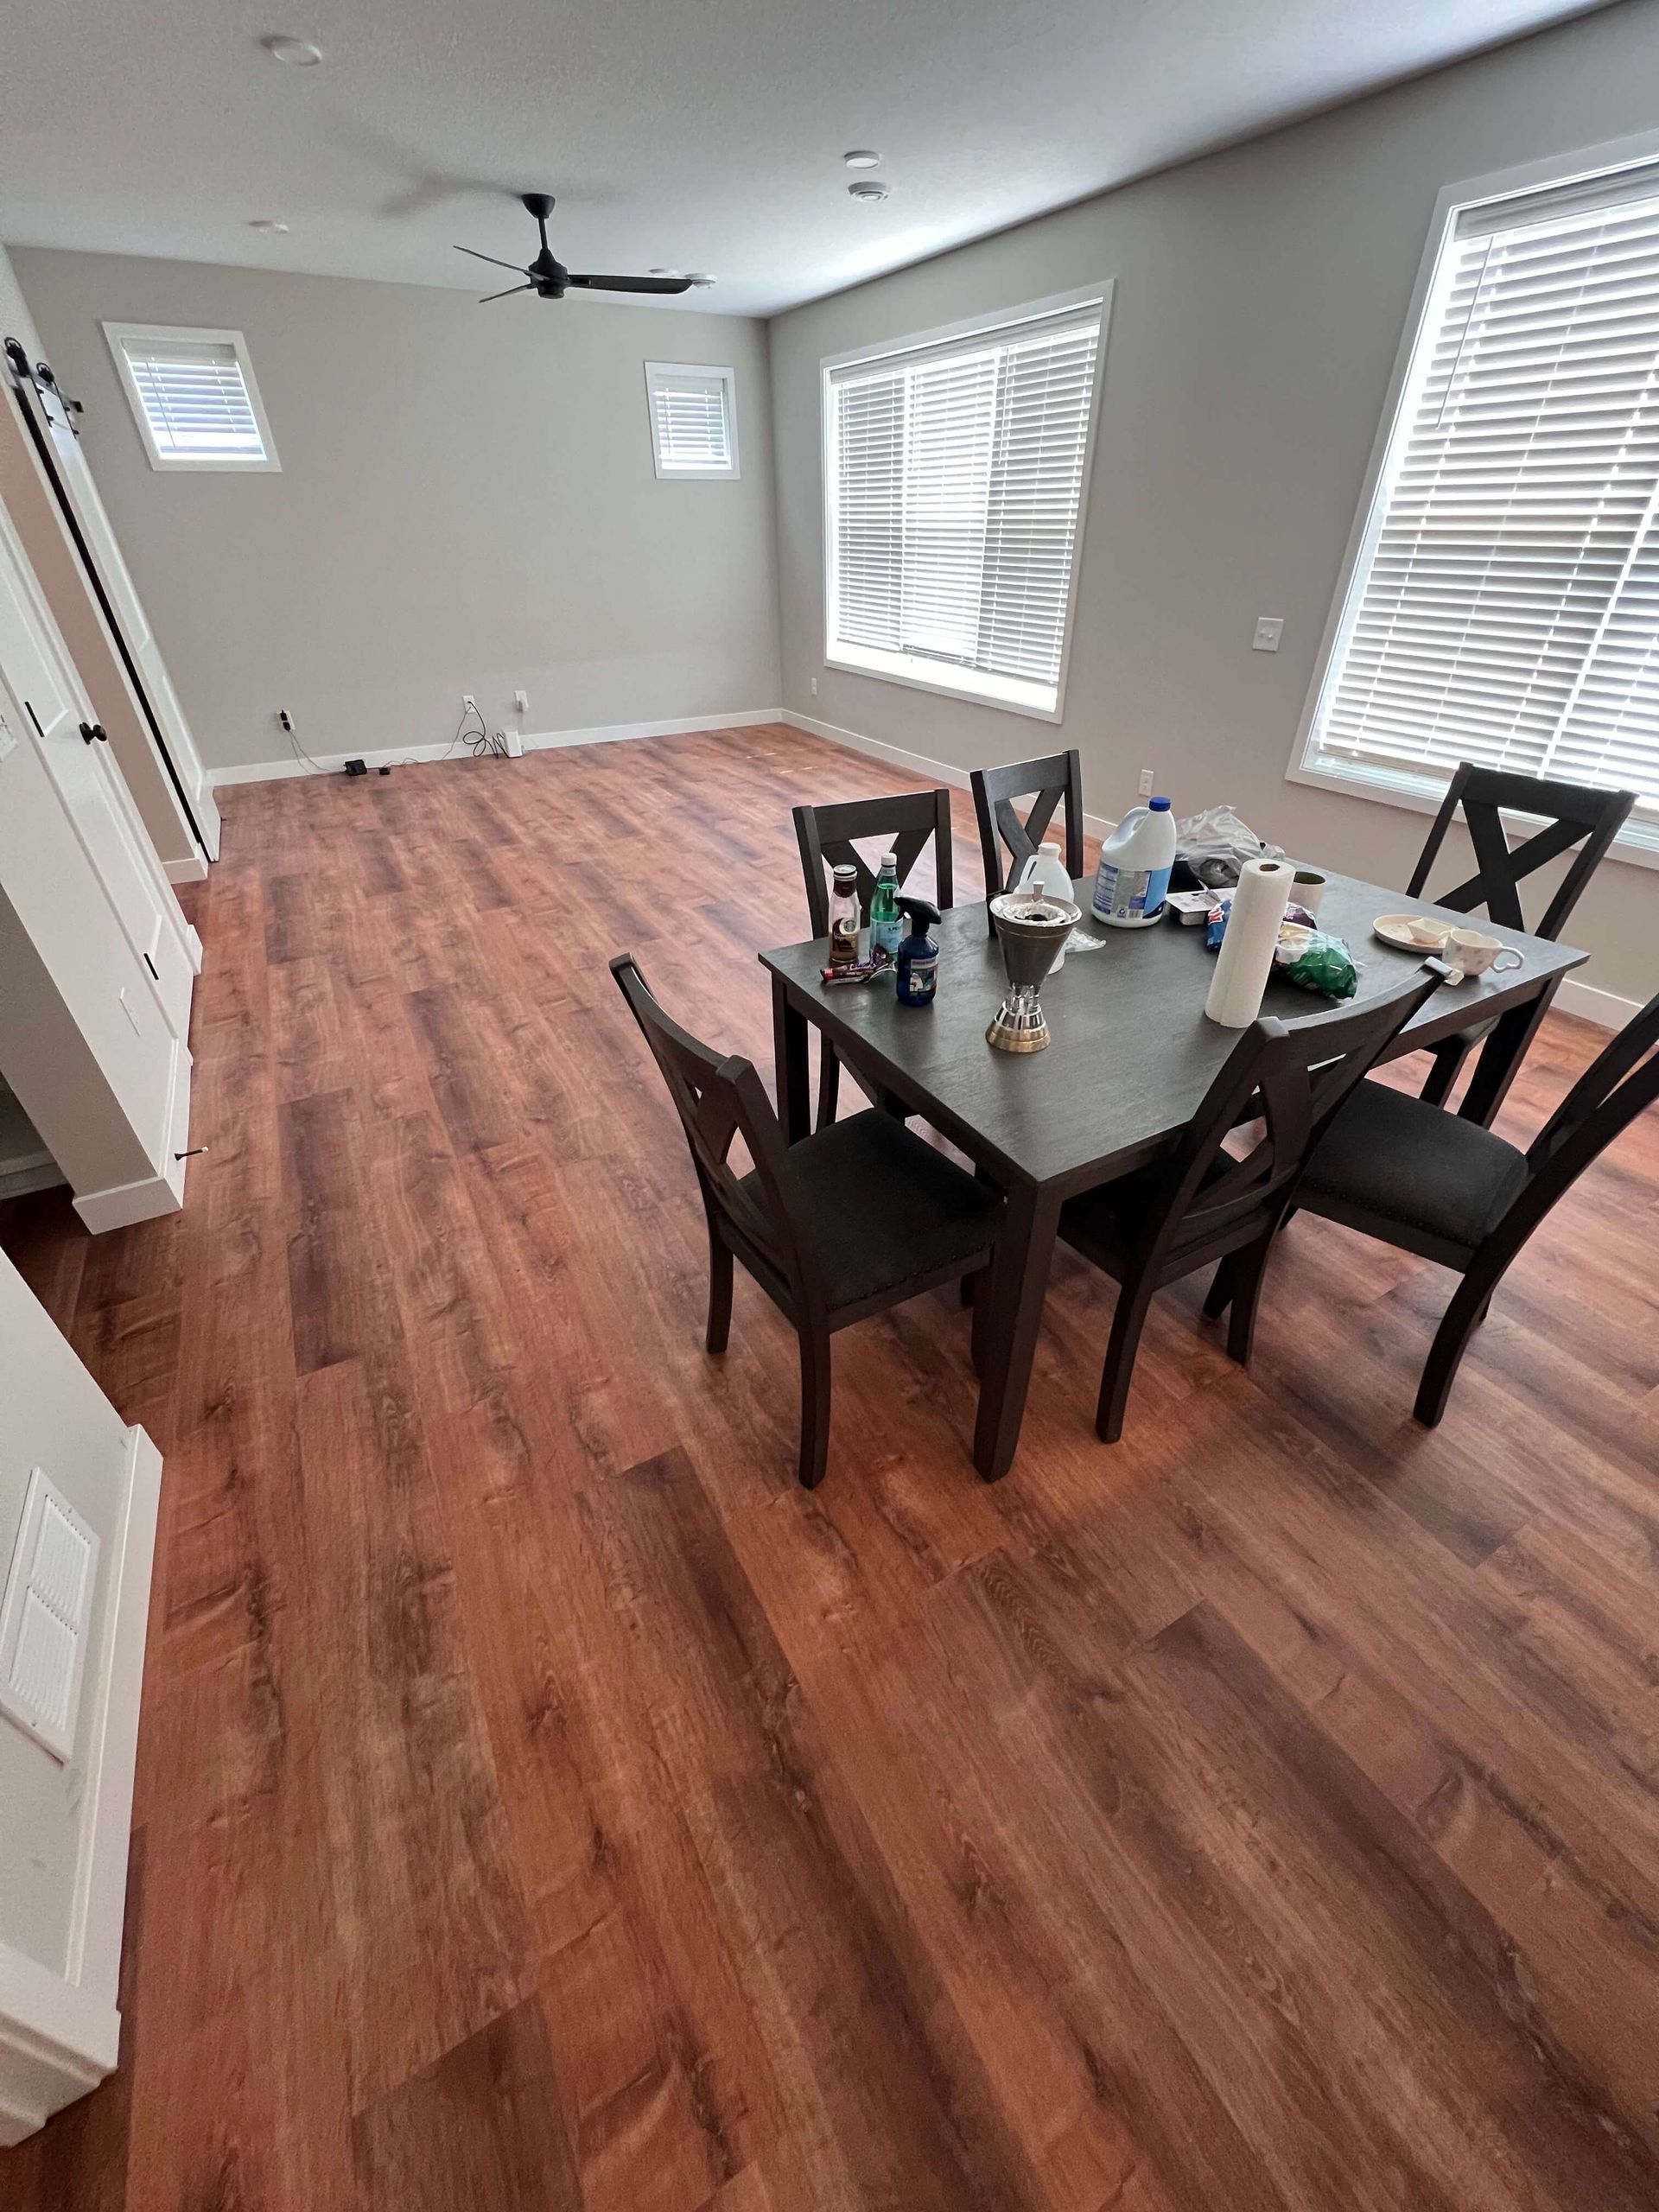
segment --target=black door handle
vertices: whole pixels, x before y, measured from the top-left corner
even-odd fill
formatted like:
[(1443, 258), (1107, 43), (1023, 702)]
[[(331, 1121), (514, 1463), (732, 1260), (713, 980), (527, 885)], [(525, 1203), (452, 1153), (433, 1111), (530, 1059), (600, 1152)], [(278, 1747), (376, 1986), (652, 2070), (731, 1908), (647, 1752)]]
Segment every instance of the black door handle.
[(107, 733), (101, 724), (81, 722), (79, 726), (79, 733), (88, 745), (98, 741), (108, 742)]

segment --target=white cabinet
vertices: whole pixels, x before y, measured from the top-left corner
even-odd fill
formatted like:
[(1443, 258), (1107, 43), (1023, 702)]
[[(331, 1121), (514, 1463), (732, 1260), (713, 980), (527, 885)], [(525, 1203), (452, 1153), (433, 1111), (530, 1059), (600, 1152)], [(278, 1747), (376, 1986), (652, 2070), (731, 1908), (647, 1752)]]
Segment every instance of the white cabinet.
[(83, 1599), (80, 1689), (72, 1732), (53, 1749), (35, 1732), (0, 1714), (0, 2145), (19, 2141), (61, 2106), (91, 2088), (115, 2066), (118, 2042), (117, 1993), (138, 1714), (161, 1466), (159, 1455), (142, 1428), (125, 1427), (9, 1261), (0, 1255), (0, 1585), (5, 1585), (22, 1527), (25, 1501), (49, 1484), (96, 1557)]
[(0, 508), (0, 1070), (72, 1186), (81, 1216), (92, 1229), (115, 1228), (181, 1205), (188, 1107), (190, 998), (201, 954), (105, 743), (5, 512)]

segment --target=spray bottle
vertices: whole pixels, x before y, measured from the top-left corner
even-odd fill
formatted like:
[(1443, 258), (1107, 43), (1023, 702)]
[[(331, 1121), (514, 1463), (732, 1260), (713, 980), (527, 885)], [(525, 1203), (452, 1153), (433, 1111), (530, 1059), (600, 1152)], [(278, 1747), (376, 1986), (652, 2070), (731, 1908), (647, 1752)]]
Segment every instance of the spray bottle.
[(896, 996), (899, 1004), (915, 1007), (931, 1005), (938, 988), (938, 944), (928, 935), (929, 927), (940, 922), (938, 908), (921, 898), (902, 895), (895, 901), (900, 912), (909, 918), (910, 932), (900, 944), (897, 954)]

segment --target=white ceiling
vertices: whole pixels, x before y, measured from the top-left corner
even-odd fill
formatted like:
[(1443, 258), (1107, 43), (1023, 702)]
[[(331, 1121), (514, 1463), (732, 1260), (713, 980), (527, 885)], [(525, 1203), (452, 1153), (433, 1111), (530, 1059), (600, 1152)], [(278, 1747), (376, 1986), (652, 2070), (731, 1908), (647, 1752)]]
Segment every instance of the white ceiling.
[[(642, 273), (653, 264), (715, 271), (718, 288), (686, 296), (696, 308), (765, 314), (843, 287), (1226, 141), (1585, 10), (1583, 0), (108, 0), (100, 7), (9, 9), (0, 76), (0, 238), (15, 242), (484, 289), (454, 242), (521, 262), (534, 247), (533, 229), (511, 194), (530, 187), (556, 191), (555, 251), (574, 269)], [(877, 148), (893, 197), (872, 208), (848, 198), (843, 150)], [(326, 50), (321, 68), (282, 66), (258, 42), (274, 34), (302, 35)], [(246, 226), (262, 216), (288, 222), (288, 237), (264, 238)]]

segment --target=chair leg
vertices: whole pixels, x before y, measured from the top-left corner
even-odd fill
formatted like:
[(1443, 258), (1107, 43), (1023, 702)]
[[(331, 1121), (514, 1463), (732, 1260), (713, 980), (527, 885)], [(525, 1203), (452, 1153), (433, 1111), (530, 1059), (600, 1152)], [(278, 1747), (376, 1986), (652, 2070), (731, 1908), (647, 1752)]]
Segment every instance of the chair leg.
[(1437, 1329), (1422, 1375), (1414, 1408), (1414, 1418), (1426, 1427), (1437, 1426), (1444, 1414), (1449, 1395), (1471, 1338), (1487, 1316), (1497, 1279), (1489, 1268), (1464, 1276)]
[(830, 1418), (831, 1389), (830, 1338), (828, 1329), (808, 1323), (798, 1328), (801, 1394), (798, 1480), (804, 1488), (817, 1488), (826, 1470)]
[(1471, 1048), (1463, 1038), (1453, 1035), (1431, 1047), (1433, 1064), (1420, 1095), (1424, 1103), (1444, 1108)]
[(1106, 1443), (1120, 1440), (1138, 1345), (1155, 1288), (1145, 1279), (1121, 1286), (1103, 1367), (1096, 1420), (1096, 1434)]
[(822, 1130), (835, 1122), (838, 1103), (840, 1060), (833, 1046), (826, 1039), (821, 1042), (819, 1088), (816, 1126)]
[(1230, 1254), (1219, 1262), (1203, 1305), (1203, 1313), (1207, 1319), (1218, 1319), (1226, 1312), (1234, 1294), (1235, 1273), (1238, 1254)]
[(721, 1237), (711, 1217), (709, 1224), (709, 1280), (705, 1348), (709, 1354), (723, 1354), (728, 1347), (732, 1306), (734, 1266), (732, 1252)]
[(973, 1371), (982, 1376), (988, 1344), (992, 1301), (990, 1294), (993, 1271), (988, 1265), (963, 1278), (963, 1292), (971, 1300), (970, 1356)]
[(1273, 1241), (1271, 1233), (1233, 1255), (1231, 1306), (1226, 1349), (1229, 1357), (1241, 1365), (1248, 1364), (1251, 1352), (1261, 1289)]

